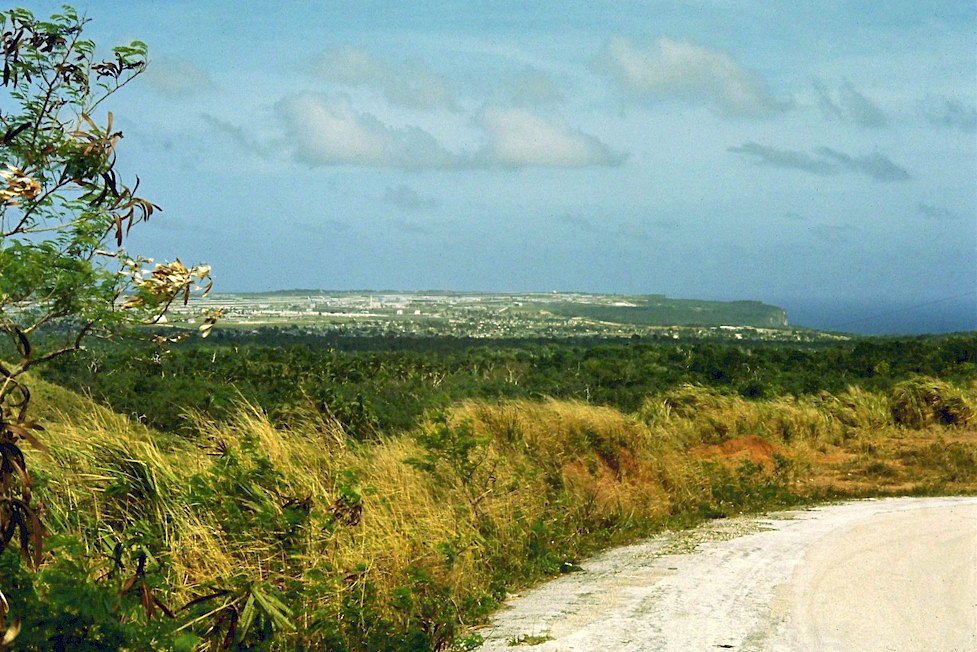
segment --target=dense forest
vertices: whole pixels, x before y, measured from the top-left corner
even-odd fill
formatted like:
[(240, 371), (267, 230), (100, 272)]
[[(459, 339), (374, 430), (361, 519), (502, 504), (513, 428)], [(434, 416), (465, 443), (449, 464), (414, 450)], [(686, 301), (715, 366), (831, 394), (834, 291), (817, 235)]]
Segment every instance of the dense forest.
[(378, 433), (414, 428), (425, 412), (467, 398), (506, 399), (551, 397), (577, 400), (634, 412), (646, 398), (689, 382), (751, 399), (841, 392), (850, 386), (885, 391), (895, 383), (918, 374), (962, 382), (977, 376), (977, 335), (860, 339), (834, 344), (785, 345), (760, 341), (745, 344), (675, 343), (668, 340), (515, 340), (493, 341), (445, 338), (298, 336), (271, 329), (255, 334), (226, 333), (206, 342), (188, 343), (163, 352), (150, 345), (97, 343), (84, 353), (57, 361), (42, 371), (47, 380), (90, 394), (97, 400), (163, 431), (185, 431), (197, 421), (189, 416), (196, 411), (218, 419), (225, 418), (244, 400), (263, 409), (275, 423), (287, 425), (291, 416), (311, 409), (339, 418), (352, 436), (365, 440)]

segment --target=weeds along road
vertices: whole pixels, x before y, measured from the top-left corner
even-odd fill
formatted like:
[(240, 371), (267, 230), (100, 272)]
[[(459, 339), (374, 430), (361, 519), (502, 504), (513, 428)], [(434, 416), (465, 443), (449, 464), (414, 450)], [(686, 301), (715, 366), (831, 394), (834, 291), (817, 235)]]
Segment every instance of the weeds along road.
[(706, 651), (710, 650), (835, 651), (977, 651), (977, 497), (945, 498), (901, 498), (851, 502), (765, 516), (713, 522), (689, 532), (664, 534), (636, 545), (612, 550), (582, 564), (583, 571), (567, 575), (509, 601), (482, 635), (487, 639), (482, 650), (587, 651)]

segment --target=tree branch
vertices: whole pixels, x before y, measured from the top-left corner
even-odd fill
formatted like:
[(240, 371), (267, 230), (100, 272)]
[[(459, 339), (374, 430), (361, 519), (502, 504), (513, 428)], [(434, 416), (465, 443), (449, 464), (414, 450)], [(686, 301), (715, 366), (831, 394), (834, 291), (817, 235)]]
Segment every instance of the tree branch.
[(95, 321), (89, 321), (80, 329), (75, 338), (73, 343), (67, 346), (52, 351), (42, 355), (34, 359), (29, 363), (28, 367), (37, 364), (43, 363), (65, 354), (82, 350), (81, 342), (88, 333), (95, 325)]

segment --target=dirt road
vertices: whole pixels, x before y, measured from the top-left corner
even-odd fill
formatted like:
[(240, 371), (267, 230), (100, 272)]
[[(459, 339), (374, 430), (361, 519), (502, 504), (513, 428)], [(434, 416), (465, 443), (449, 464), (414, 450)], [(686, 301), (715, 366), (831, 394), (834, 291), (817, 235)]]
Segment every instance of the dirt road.
[(510, 600), (484, 632), (484, 650), (585, 651), (689, 651), (726, 650), (817, 651), (970, 651), (977, 650), (977, 498), (900, 498), (846, 503), (761, 517), (718, 521), (686, 533), (669, 533), (633, 546), (612, 550), (583, 564), (583, 572), (572, 573)]

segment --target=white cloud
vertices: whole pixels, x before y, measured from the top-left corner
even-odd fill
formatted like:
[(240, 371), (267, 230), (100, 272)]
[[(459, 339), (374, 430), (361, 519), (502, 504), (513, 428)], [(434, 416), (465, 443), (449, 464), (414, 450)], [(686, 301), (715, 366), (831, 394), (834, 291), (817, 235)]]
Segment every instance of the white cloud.
[(894, 162), (886, 155), (876, 152), (865, 155), (854, 156), (826, 147), (820, 147), (815, 152), (824, 159), (831, 161), (841, 170), (860, 173), (877, 181), (889, 182), (896, 181), (905, 181), (911, 178), (910, 173)]
[(206, 126), (209, 135), (220, 137), (245, 151), (261, 157), (267, 157), (272, 151), (270, 146), (260, 141), (255, 135), (253, 129), (240, 126), (227, 121), (208, 113), (201, 113), (199, 117)]
[[(298, 161), (314, 166), (347, 165), (362, 167), (412, 169), (458, 169), (504, 167), (516, 168), (529, 167), (574, 168), (620, 164), (624, 158), (596, 138), (555, 120), (548, 119), (522, 108), (488, 107), (480, 113), (476, 126), (484, 132), (485, 145), (477, 151), (455, 153), (448, 150), (431, 134), (416, 126), (391, 127), (373, 115), (355, 110), (348, 97), (304, 94), (283, 99), (277, 106), (293, 156)], [(386, 200), (404, 199), (406, 194), (401, 192)]]
[(379, 92), (391, 103), (414, 110), (432, 110), (440, 108), (457, 109), (456, 99), (443, 77), (430, 69), (422, 60), (415, 58), (408, 59), (404, 64), (393, 63), (378, 58), (368, 51), (360, 48), (346, 47), (326, 52), (316, 59), (314, 68), (317, 75), (336, 84), (351, 87), (367, 87)]
[(802, 151), (776, 148), (753, 142), (747, 142), (740, 146), (728, 148), (728, 151), (755, 157), (758, 164), (766, 166), (799, 170), (809, 173), (824, 176), (836, 173), (836, 167), (822, 157), (816, 157)]
[(313, 166), (340, 165), (351, 165), (367, 167), (411, 169), (452, 167), (459, 164), (458, 157), (444, 149), (428, 132), (416, 127), (395, 128), (386, 125), (373, 115), (355, 111), (348, 98), (305, 94), (282, 100), (277, 107), (285, 125), (287, 137), (296, 159)]
[(143, 77), (148, 84), (156, 91), (162, 95), (175, 98), (189, 97), (213, 89), (215, 85), (208, 72), (188, 60), (173, 58), (168, 59), (152, 60), (147, 67)]
[(487, 133), (488, 141), (485, 148), (476, 158), (483, 164), (510, 167), (523, 167), (528, 166), (562, 168), (575, 168), (593, 166), (611, 166), (620, 164), (624, 158), (596, 138), (559, 122), (548, 120), (526, 109), (516, 108), (488, 107), (481, 114), (481, 125)]
[(878, 105), (855, 89), (849, 82), (845, 81), (840, 90), (840, 99), (850, 118), (856, 125), (867, 127), (885, 127), (888, 123), (888, 118)]
[(813, 84), (816, 96), (817, 105), (826, 120), (840, 120), (845, 117), (842, 108), (833, 99), (830, 91), (821, 79), (814, 79)]
[(731, 117), (762, 118), (787, 110), (792, 106), (771, 96), (760, 79), (745, 68), (728, 54), (683, 41), (661, 38), (651, 47), (642, 47), (621, 36), (613, 36), (608, 42), (596, 63), (597, 70), (610, 76), (624, 93), (635, 98), (675, 99), (695, 104), (702, 104)]

